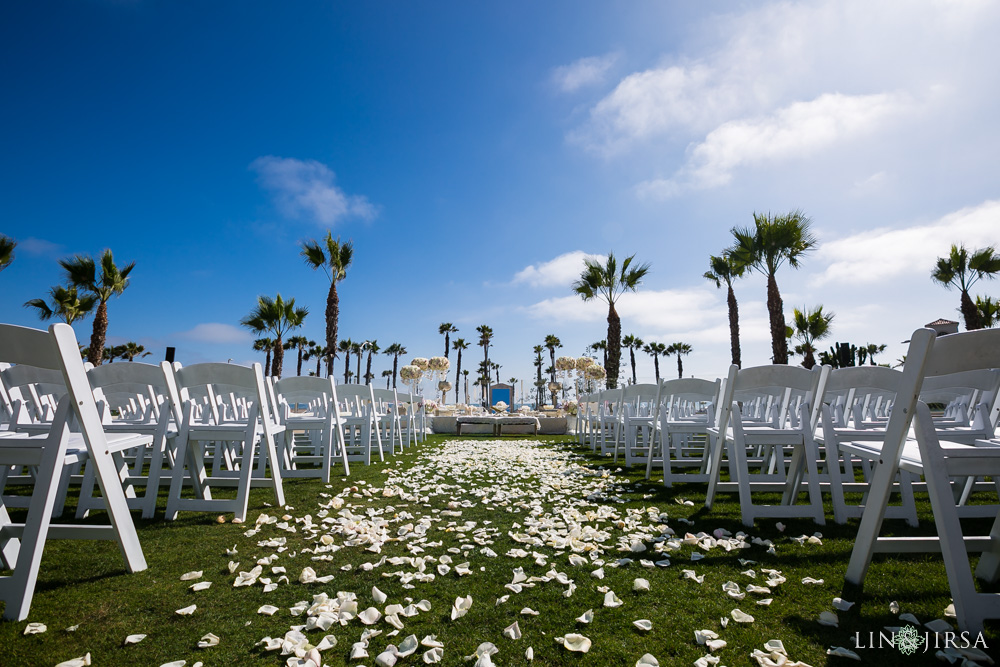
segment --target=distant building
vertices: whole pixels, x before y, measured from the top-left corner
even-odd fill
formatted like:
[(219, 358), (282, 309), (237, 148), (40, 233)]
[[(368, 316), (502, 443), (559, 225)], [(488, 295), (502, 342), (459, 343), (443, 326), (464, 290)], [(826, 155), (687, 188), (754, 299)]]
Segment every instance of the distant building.
[(938, 336), (941, 336), (958, 332), (959, 326), (959, 322), (943, 319), (939, 319), (924, 326), (935, 330)]

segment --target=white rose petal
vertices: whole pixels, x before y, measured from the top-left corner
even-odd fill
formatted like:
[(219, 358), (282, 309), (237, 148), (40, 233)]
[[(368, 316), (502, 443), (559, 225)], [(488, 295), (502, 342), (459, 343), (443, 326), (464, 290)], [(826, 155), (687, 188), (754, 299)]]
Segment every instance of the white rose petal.
[(451, 611), (451, 620), (455, 620), (467, 614), (472, 605), (473, 601), (471, 595), (464, 598), (456, 598)]
[(754, 623), (754, 617), (744, 612), (737, 608), (732, 611), (730, 615), (733, 620), (740, 623)]
[(832, 604), (834, 608), (840, 611), (846, 611), (850, 609), (855, 603), (846, 601), (841, 598), (837, 597), (833, 599)]
[(175, 613), (179, 615), (191, 615), (197, 610), (197, 606), (193, 604), (189, 606), (181, 609), (176, 610)]
[(514, 622), (514, 623), (506, 627), (503, 631), (503, 635), (508, 638), (513, 640), (517, 640), (521, 638), (522, 634), (517, 621)]
[(443, 649), (440, 647), (433, 647), (422, 654), (422, 661), (426, 664), (433, 664), (441, 662), (443, 658)]
[(641, 619), (639, 620), (633, 621), (633, 625), (637, 628), (642, 631), (650, 631), (652, 628), (652, 622), (646, 619)]
[(203, 649), (213, 647), (219, 645), (220, 638), (212, 633), (208, 633), (201, 638), (198, 642), (196, 647)]
[(820, 614), (818, 621), (821, 625), (832, 627), (839, 627), (839, 619), (835, 612), (825, 611)]
[(636, 663), (635, 667), (659, 667), (659, 663), (655, 657), (647, 653), (642, 656)]
[(193, 571), (181, 575), (180, 580), (183, 581), (188, 581), (198, 579), (203, 576), (203, 571)]
[(26, 625), (23, 635), (39, 634), (47, 631), (47, 627), (45, 624), (38, 622), (31, 622)]
[(604, 606), (607, 607), (612, 607), (612, 608), (621, 606), (623, 602), (613, 591), (609, 591), (605, 594), (604, 601)]
[(592, 622), (594, 617), (594, 613), (592, 609), (589, 609), (580, 616), (576, 618), (576, 621), (580, 623), (588, 624)]
[(124, 645), (132, 644), (136, 644), (140, 642), (148, 636), (145, 634), (133, 634), (127, 636), (124, 641)]
[(853, 659), (857, 661), (861, 661), (861, 657), (855, 652), (843, 647), (836, 646), (829, 648), (826, 652), (827, 655)]
[(563, 641), (561, 642), (566, 649), (573, 652), (587, 653), (591, 647), (592, 643), (590, 639), (580, 634), (570, 633), (561, 638)]
[(212, 582), (208, 581), (199, 582), (190, 586), (190, 589), (195, 592), (206, 590), (212, 586)]
[(648, 580), (641, 578), (636, 578), (633, 583), (633, 591), (639, 592), (642, 591), (650, 591), (650, 583)]

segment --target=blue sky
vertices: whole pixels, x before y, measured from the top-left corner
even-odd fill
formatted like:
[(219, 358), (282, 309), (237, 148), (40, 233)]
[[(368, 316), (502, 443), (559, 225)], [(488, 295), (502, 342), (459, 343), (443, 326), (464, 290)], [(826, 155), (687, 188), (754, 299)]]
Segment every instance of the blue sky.
[[(933, 260), (956, 241), (973, 246), (1000, 243), (998, 84), (1000, 5), (980, 1), (755, 3), (623, 2), (386, 3), (85, 1), (8, 3), (0, 7), (0, 67), (4, 96), (0, 111), (0, 231), (19, 240), (15, 262), (0, 275), (3, 321), (41, 326), (22, 304), (61, 281), (57, 258), (111, 248), (120, 261), (137, 261), (130, 288), (109, 306), (111, 342), (140, 341), (160, 359), (165, 345), (177, 346), (179, 361), (254, 360), (250, 334), (237, 325), (261, 294), (290, 296), (312, 309), (303, 333), (322, 338), (326, 276), (308, 269), (298, 255), (299, 242), (331, 231), (355, 244), (355, 261), (341, 287), (341, 336), (406, 345), (411, 357), (441, 354), (440, 322), (453, 322), (473, 345), (476, 325), (490, 324), (502, 378), (531, 378), (531, 347), (555, 333), (572, 356), (606, 335), (605, 310), (570, 294), (584, 255), (633, 254), (653, 267), (640, 293), (620, 302), (624, 331), (649, 341), (690, 343), (685, 372), (710, 377), (724, 373), (729, 357), (725, 295), (702, 278), (709, 257), (730, 245), (730, 227), (751, 224), (753, 211), (804, 210), (822, 243), (797, 272), (784, 268), (777, 277), (787, 309), (821, 304), (836, 313), (832, 340), (890, 344), (884, 361), (899, 358), (911, 330), (940, 317), (958, 319), (958, 297), (928, 280)], [(757, 275), (738, 282), (745, 366), (769, 362), (764, 282)], [(639, 355), (639, 381), (652, 378), (652, 360)], [(973, 292), (998, 296), (998, 284), (986, 282)], [(89, 319), (76, 327), (80, 340), (89, 338)], [(376, 374), (392, 362), (384, 356), (375, 363)]]

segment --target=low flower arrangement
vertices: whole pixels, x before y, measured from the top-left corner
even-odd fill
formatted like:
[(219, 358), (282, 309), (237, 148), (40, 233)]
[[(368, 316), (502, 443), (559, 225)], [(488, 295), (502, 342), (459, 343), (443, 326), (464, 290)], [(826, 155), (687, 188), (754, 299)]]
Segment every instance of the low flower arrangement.
[(502, 401), (500, 401), (491, 407), (497, 412), (502, 414), (507, 412), (509, 408), (508, 404)]
[(567, 414), (575, 416), (578, 411), (578, 404), (576, 400), (571, 400), (564, 403), (563, 407)]
[(433, 414), (438, 407), (438, 403), (433, 400), (425, 400), (423, 403), (423, 408), (426, 414)]

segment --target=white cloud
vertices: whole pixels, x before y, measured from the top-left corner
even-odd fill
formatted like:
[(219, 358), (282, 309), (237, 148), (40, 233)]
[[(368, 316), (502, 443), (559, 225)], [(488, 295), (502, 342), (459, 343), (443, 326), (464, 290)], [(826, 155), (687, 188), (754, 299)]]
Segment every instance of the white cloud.
[(603, 83), (610, 69), (618, 59), (619, 55), (613, 53), (602, 56), (584, 57), (568, 65), (555, 68), (552, 74), (552, 81), (561, 92), (574, 92), (582, 87), (595, 85)]
[(914, 226), (904, 229), (878, 229), (819, 244), (815, 257), (818, 261), (826, 264), (826, 268), (809, 282), (816, 287), (831, 283), (842, 285), (878, 284), (892, 278), (911, 275), (923, 284), (927, 281), (936, 258), (947, 253), (951, 244), (964, 244), (970, 248), (998, 244), (998, 221), (1000, 217), (1000, 199), (956, 211), (928, 224)]
[(23, 252), (30, 255), (51, 257), (65, 253), (63, 245), (45, 240), (32, 237), (17, 240), (17, 245), (16, 252)]
[(515, 274), (512, 283), (517, 284), (524, 283), (533, 287), (568, 286), (580, 277), (585, 267), (585, 260), (589, 259), (604, 262), (607, 258), (602, 255), (591, 254), (576, 250), (561, 255), (549, 261), (535, 265), (529, 265)]
[(808, 158), (825, 149), (872, 134), (881, 126), (897, 118), (913, 106), (906, 96), (897, 94), (880, 94), (860, 96), (825, 94), (811, 101), (795, 103), (765, 117), (727, 122), (709, 133), (706, 138), (691, 151), (687, 164), (669, 181), (647, 181), (636, 187), (640, 195), (667, 197), (676, 195), (687, 189), (711, 188), (727, 184), (737, 168), (793, 159)]
[(253, 338), (249, 332), (245, 330), (232, 325), (221, 323), (201, 323), (189, 330), (177, 333), (177, 337), (184, 339), (208, 343), (233, 344), (241, 344), (249, 342)]
[(984, 96), (995, 97), (995, 93), (981, 83), (990, 77), (1000, 5), (980, 1), (913, 3), (897, 0), (873, 3), (862, 0), (829, 0), (807, 3), (770, 3), (739, 13), (709, 15), (694, 29), (692, 39), (705, 44), (699, 50), (667, 55), (662, 63), (624, 76), (615, 89), (593, 106), (585, 123), (569, 132), (569, 139), (607, 156), (633, 150), (651, 149), (662, 156), (664, 140), (683, 145), (726, 124), (770, 116), (800, 100), (811, 100), (837, 93), (850, 97), (898, 91), (919, 99), (932, 90), (947, 88), (952, 110)]
[(271, 156), (262, 156), (252, 162), (249, 168), (258, 174), (258, 182), (273, 195), (277, 207), (283, 214), (293, 218), (305, 216), (325, 225), (331, 225), (346, 217), (356, 217), (369, 220), (376, 216), (378, 209), (363, 196), (347, 194), (335, 184), (335, 173), (325, 165), (315, 160), (301, 160)]

